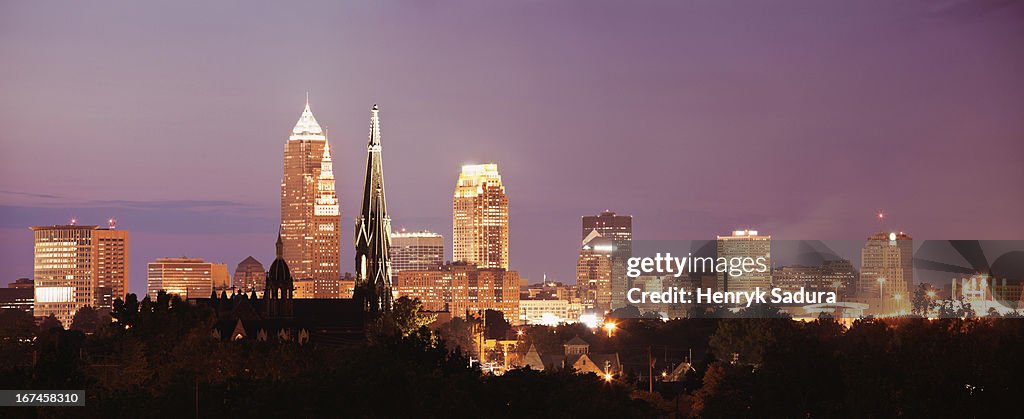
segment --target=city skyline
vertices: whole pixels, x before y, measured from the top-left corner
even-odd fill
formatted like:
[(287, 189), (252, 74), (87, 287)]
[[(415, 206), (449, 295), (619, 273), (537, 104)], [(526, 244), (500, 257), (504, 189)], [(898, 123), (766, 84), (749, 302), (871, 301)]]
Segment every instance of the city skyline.
[[(862, 239), (881, 229), (870, 216), (880, 207), (889, 211), (893, 230), (911, 232), (917, 238), (1011, 239), (1024, 228), (1020, 155), (1024, 95), (1018, 82), (1024, 54), (1012, 48), (1024, 37), (1011, 23), (1020, 6), (980, 11), (899, 4), (864, 10), (855, 5), (813, 5), (808, 12), (823, 19), (804, 19), (783, 31), (777, 15), (793, 6), (762, 6), (777, 19), (761, 19), (726, 5), (624, 8), (619, 19), (596, 13), (563, 30), (557, 27), (559, 8), (537, 21), (538, 35), (554, 40), (546, 47), (519, 44), (507, 31), (530, 20), (531, 6), (504, 20), (481, 10), (424, 9), (419, 12), (443, 15), (438, 25), (465, 14), (479, 15), (455, 27), (482, 36), (428, 41), (442, 47), (436, 56), (411, 53), (416, 33), (389, 29), (363, 46), (347, 41), (337, 44), (345, 58), (370, 53), (384, 63), (374, 77), (348, 67), (332, 58), (322, 70), (244, 69), (217, 56), (226, 45), (248, 65), (285, 54), (291, 47), (308, 56), (366, 24), (410, 19), (415, 13), (375, 6), (322, 14), (351, 24), (340, 29), (315, 29), (311, 42), (295, 46), (294, 35), (262, 32), (248, 25), (287, 11), (271, 10), (244, 15), (225, 30), (214, 24), (229, 11), (214, 8), (208, 16), (185, 16), (214, 42), (191, 53), (162, 26), (149, 27), (161, 13), (144, 7), (125, 9), (102, 33), (78, 33), (105, 18), (105, 4), (59, 13), (30, 29), (19, 16), (53, 13), (44, 5), (4, 5), (0, 47), (13, 60), (0, 73), (3, 88), (0, 148), (0, 263), (8, 281), (32, 275), (31, 225), (65, 224), (74, 215), (84, 224), (101, 224), (110, 216), (132, 233), (131, 292), (144, 294), (145, 264), (160, 257), (188, 254), (233, 266), (249, 255), (270, 262), (279, 212), (280, 144), (307, 89), (322, 124), (330, 130), (342, 220), (342, 272), (351, 271), (350, 228), (360, 195), (365, 106), (378, 100), (389, 108), (389, 209), (396, 229), (451, 231), (450, 192), (461, 164), (496, 162), (517, 203), (510, 207), (512, 268), (535, 282), (543, 275), (570, 282), (579, 248), (577, 217), (607, 209), (634, 216), (637, 239), (706, 239), (738, 228), (755, 227), (782, 239)], [(432, 74), (454, 73), (435, 84), (402, 70), (387, 45), (433, 69)], [(631, 28), (647, 18), (655, 23), (616, 40), (601, 36), (602, 21)], [(745, 55), (768, 64), (745, 73), (718, 71), (743, 62)], [(459, 68), (461, 49), (496, 62)], [(208, 73), (182, 64), (212, 58), (223, 71)], [(636, 71), (619, 65), (630, 60), (658, 60), (662, 65)], [(53, 46), (77, 37), (81, 49), (53, 56)], [(151, 43), (170, 58), (138, 52), (136, 43)], [(830, 29), (815, 24), (845, 14), (847, 23)], [(862, 52), (839, 57), (828, 51), (838, 45)], [(235, 35), (260, 43), (260, 51), (249, 50)], [(644, 165), (630, 165), (629, 152), (643, 153)], [(500, 83), (485, 84), (477, 73), (496, 74)], [(680, 26), (697, 36), (680, 43)], [(121, 61), (127, 50), (137, 55), (130, 66)], [(857, 34), (866, 27), (879, 30), (878, 37)], [(551, 57), (562, 57), (555, 69), (543, 64)], [(596, 40), (576, 49), (575, 38)], [(773, 34), (778, 38), (759, 42), (757, 34)], [(646, 42), (650, 46), (634, 51), (625, 47)], [(37, 170), (45, 155), (47, 171)], [(492, 29), (480, 22), (498, 20)]]

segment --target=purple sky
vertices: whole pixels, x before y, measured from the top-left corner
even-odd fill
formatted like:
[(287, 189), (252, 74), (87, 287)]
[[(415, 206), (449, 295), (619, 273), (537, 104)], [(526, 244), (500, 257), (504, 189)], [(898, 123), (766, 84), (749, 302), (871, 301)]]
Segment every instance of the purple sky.
[(358, 206), (370, 105), (380, 103), (388, 204), (395, 228), (430, 229), (451, 237), (451, 196), (461, 163), (498, 162), (511, 202), (511, 266), (534, 281), (543, 273), (571, 283), (580, 236), (580, 216), (610, 209), (633, 216), (636, 239), (707, 239), (736, 228), (752, 227), (784, 239), (863, 239), (878, 227), (871, 214), (884, 208), (893, 225), (919, 238), (1022, 239), (1024, 218), (1024, 4), (1010, 1), (804, 2), (586, 1), (457, 1), (355, 2), (351, 5), (235, 2), (176, 2), (165, 5), (93, 2), (3, 2), (0, 18), (0, 284), (32, 273), (31, 225), (63, 224), (74, 214), (85, 224), (103, 223), (110, 215), (131, 232), (131, 291), (145, 290), (145, 264), (157, 257), (191, 255), (234, 265), (249, 254), (270, 265), (277, 230), (283, 146), (309, 91), (313, 111), (331, 138), (343, 219), (342, 269), (351, 271), (353, 212)]

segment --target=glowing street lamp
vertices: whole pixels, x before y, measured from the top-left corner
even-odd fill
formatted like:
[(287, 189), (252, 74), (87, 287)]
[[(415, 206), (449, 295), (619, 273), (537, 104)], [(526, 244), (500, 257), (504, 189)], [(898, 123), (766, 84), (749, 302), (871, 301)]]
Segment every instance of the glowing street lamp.
[(617, 327), (616, 323), (609, 321), (604, 324), (603, 327), (607, 333), (607, 335), (610, 339), (612, 337), (613, 333), (617, 328)]
[(603, 377), (606, 382), (611, 382), (613, 379), (613, 375), (609, 373), (605, 373)]

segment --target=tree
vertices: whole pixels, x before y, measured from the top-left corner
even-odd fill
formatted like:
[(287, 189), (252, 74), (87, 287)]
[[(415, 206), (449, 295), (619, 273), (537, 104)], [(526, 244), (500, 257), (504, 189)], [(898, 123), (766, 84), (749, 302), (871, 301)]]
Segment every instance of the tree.
[(693, 406), (695, 416), (704, 417), (739, 418), (756, 416), (753, 404), (754, 375), (750, 366), (731, 364), (719, 362), (710, 365), (704, 376), (704, 385), (694, 393)]
[(489, 339), (505, 339), (507, 336), (511, 326), (504, 316), (503, 312), (489, 309), (484, 312), (486, 329), (485, 332), (485, 337)]
[(35, 326), (34, 319), (31, 313), (22, 310), (14, 309), (0, 309), (0, 340), (13, 339), (11, 340), (31, 339)]
[(436, 320), (436, 315), (421, 313), (422, 304), (418, 298), (410, 298), (407, 296), (401, 296), (393, 302), (393, 306), (391, 311), (386, 311), (378, 314), (378, 333), (382, 333), (387, 335), (396, 334), (403, 336), (408, 336), (422, 327), (426, 326)]
[(39, 328), (40, 333), (48, 332), (55, 328), (64, 329), (63, 325), (60, 320), (56, 318), (54, 314), (49, 314), (51, 315), (46, 318), (40, 323)]
[(73, 317), (72, 322), (71, 329), (75, 330), (79, 330), (87, 334), (91, 334), (96, 332), (100, 325), (100, 316), (99, 311), (90, 306), (85, 306), (78, 310)]

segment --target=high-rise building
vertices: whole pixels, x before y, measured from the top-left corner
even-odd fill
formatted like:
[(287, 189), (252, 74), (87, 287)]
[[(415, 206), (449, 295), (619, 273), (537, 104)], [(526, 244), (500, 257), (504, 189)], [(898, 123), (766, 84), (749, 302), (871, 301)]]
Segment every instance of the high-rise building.
[(340, 272), (340, 213), (336, 194), (332, 160), (327, 136), (312, 114), (308, 101), (285, 146), (283, 176), (281, 186), (281, 234), (284, 245), (284, 258), (290, 267), (292, 276), (297, 279), (310, 279), (337, 283)]
[(903, 232), (880, 232), (870, 236), (861, 251), (861, 271), (858, 286), (859, 298), (869, 302), (877, 313), (886, 314), (904, 310), (909, 306), (913, 288), (913, 246), (911, 237)]
[(207, 262), (200, 258), (182, 258), (159, 258), (147, 265), (148, 277), (147, 292), (151, 299), (156, 299), (158, 292), (162, 290), (169, 294), (177, 295), (183, 299), (194, 298), (208, 298), (215, 291), (223, 291), (229, 288), (230, 278), (228, 274), (227, 265)]
[(103, 309), (112, 308), (112, 299), (124, 297), (128, 289), (128, 231), (115, 229), (112, 223), (110, 229), (96, 226), (61, 225), (31, 227), (34, 233), (34, 274), (35, 296), (34, 315), (39, 318), (54, 315), (67, 329), (76, 311), (86, 306)]
[(266, 276), (266, 271), (261, 263), (251, 256), (249, 256), (238, 264), (234, 272), (232, 285), (237, 292), (248, 294), (255, 291), (257, 294), (262, 294), (265, 286)]
[(454, 193), (453, 202), (453, 252), (454, 260), (474, 264), (482, 268), (496, 268), (509, 269), (509, 224), (508, 199), (496, 164), (463, 165)]
[(444, 262), (444, 238), (439, 234), (427, 231), (411, 232), (393, 232), (390, 237), (390, 254), (392, 262), (392, 274), (407, 270), (423, 270), (438, 269)]
[(630, 286), (625, 267), (627, 261), (632, 255), (632, 217), (627, 215), (619, 215), (607, 210), (596, 216), (582, 216), (582, 232), (581, 236), (585, 242), (594, 232), (611, 241), (611, 273), (609, 285), (610, 295), (610, 310), (627, 306), (626, 293)]
[(734, 292), (753, 291), (756, 287), (766, 292), (771, 286), (772, 277), (771, 268), (771, 235), (761, 235), (755, 230), (736, 230), (729, 236), (717, 236), (717, 256), (729, 260), (734, 258), (751, 259), (751, 263), (756, 263), (760, 257), (764, 266), (768, 268), (763, 272), (758, 272), (760, 265), (755, 265), (753, 271), (734, 276), (726, 272), (717, 272), (717, 290)]
[(590, 234), (584, 239), (577, 263), (576, 270), (577, 287), (579, 288), (583, 305), (587, 309), (602, 314), (612, 309), (612, 285), (614, 240), (604, 237), (594, 229)]
[(390, 253), (391, 220), (387, 213), (381, 154), (381, 135), (379, 115), (379, 107), (375, 104), (372, 108), (362, 203), (355, 230), (355, 261), (356, 271), (355, 286), (366, 290), (366, 308), (372, 311), (391, 309), (393, 296), (392, 291), (392, 271)]
[(464, 317), (466, 313), (490, 309), (502, 312), (507, 320), (514, 322), (519, 316), (519, 276), (517, 272), (498, 268), (479, 268), (472, 264), (457, 262), (443, 265), (440, 269), (421, 271), (404, 271), (396, 274), (395, 293), (400, 296), (419, 298), (425, 310), (436, 311), (449, 311), (453, 317)]

